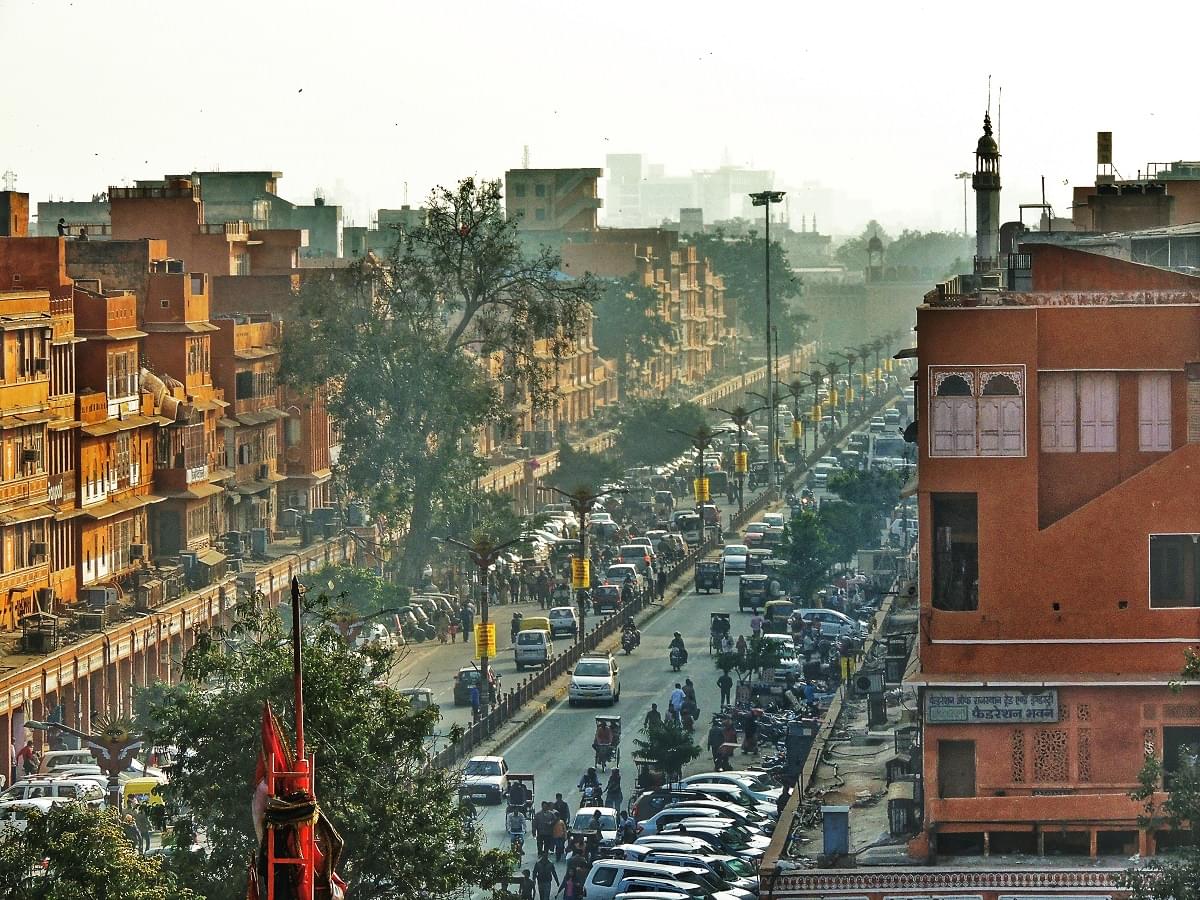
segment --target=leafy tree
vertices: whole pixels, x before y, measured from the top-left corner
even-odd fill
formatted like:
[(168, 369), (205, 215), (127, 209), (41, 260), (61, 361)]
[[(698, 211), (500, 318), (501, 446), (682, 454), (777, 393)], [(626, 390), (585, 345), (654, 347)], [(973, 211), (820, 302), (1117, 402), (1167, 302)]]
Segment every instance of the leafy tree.
[(764, 669), (771, 669), (777, 666), (781, 660), (780, 644), (761, 636), (752, 636), (748, 639), (746, 652), (742, 658), (739, 667), (739, 672), (746, 674), (761, 674)]
[(706, 423), (706, 413), (702, 408), (690, 402), (676, 405), (665, 399), (647, 399), (630, 404), (618, 427), (617, 445), (621, 448), (622, 461), (626, 467), (658, 465), (673, 459), (691, 448), (690, 439), (676, 432), (692, 433)]
[(886, 249), (887, 265), (922, 271), (934, 271), (940, 273), (947, 273), (963, 269), (974, 252), (972, 243), (961, 234), (948, 232), (924, 232), (905, 229)]
[[(1130, 794), (1131, 798), (1143, 803), (1144, 812), (1139, 818), (1139, 827), (1156, 832), (1168, 831), (1175, 840), (1170, 853), (1157, 855), (1125, 871), (1120, 877), (1121, 885), (1131, 890), (1131, 900), (1197, 900), (1200, 896), (1200, 832), (1195, 825), (1200, 819), (1200, 773), (1195, 764), (1184, 764), (1188, 756), (1200, 753), (1200, 746), (1180, 750), (1168, 783), (1164, 785), (1167, 768), (1153, 753), (1147, 753), (1139, 777), (1139, 788)], [(1185, 662), (1181, 681), (1170, 686), (1174, 692), (1181, 692), (1183, 684), (1200, 681), (1200, 656), (1193, 648), (1185, 649)], [(1166, 788), (1168, 798), (1162, 803), (1157, 799)]]
[[(735, 304), (738, 327), (755, 348), (766, 336), (764, 245), (752, 229), (745, 236), (729, 237), (721, 228), (711, 233), (692, 235), (688, 240), (696, 245), (699, 255), (711, 259), (714, 270), (724, 278), (727, 302)], [(810, 316), (792, 307), (791, 301), (801, 296), (802, 282), (792, 270), (786, 249), (778, 240), (772, 240), (769, 257), (772, 309), (772, 324), (778, 328), (779, 345), (782, 353), (799, 342)]]
[(849, 560), (868, 538), (864, 531), (863, 518), (858, 508), (850, 504), (826, 499), (822, 504), (818, 514), (822, 530), (828, 543), (831, 563), (843, 563)]
[(308, 278), (298, 299), (297, 314), (286, 330), (281, 378), (298, 387), (325, 386), (330, 414), (340, 423), (343, 435), (339, 474), (353, 493), (368, 498), (372, 511), (408, 533), (400, 566), (403, 581), (414, 584), (432, 549), (429, 539), (440, 509), (454, 506), (483, 469), (473, 447), (480, 428), (489, 425), (509, 426), (518, 406), (527, 403), (535, 410), (549, 408), (557, 399), (553, 362), (585, 334), (597, 288), (591, 276), (568, 280), (559, 273), (559, 258), (546, 248), (529, 258), (522, 252), (515, 221), (506, 219), (500, 182), (465, 179), (455, 189), (437, 188), (430, 197), (426, 225), (403, 232), (387, 258), (367, 257), (337, 276)]
[[(101, 810), (76, 804), (61, 804), (52, 807), (46, 814), (32, 813), (24, 830), (6, 829), (0, 840), (0, 896), (33, 900), (76, 900), (81, 897), (96, 900), (200, 900), (197, 894), (179, 885), (174, 875), (164, 870), (160, 859), (142, 856), (125, 837), (117, 813), (110, 809)], [(43, 870), (42, 862), (48, 859), (50, 864)]]
[(595, 317), (593, 331), (593, 338), (600, 355), (616, 362), (621, 377), (627, 389), (631, 382), (635, 382), (642, 365), (661, 349), (662, 345), (678, 341), (674, 326), (660, 316), (658, 310), (660, 299), (657, 291), (633, 277), (605, 280), (594, 307)]
[[(447, 897), (470, 885), (490, 885), (507, 872), (508, 855), (480, 847), (480, 831), (457, 812), (455, 774), (429, 764), (425, 746), (439, 719), (436, 708), (417, 711), (386, 683), (391, 655), (377, 650), (350, 651), (336, 626), (334, 606), (326, 596), (304, 595), (305, 724), (309, 750), (315, 754), (318, 796), (346, 843), (342, 869), (354, 896), (371, 900), (411, 900)], [(164, 793), (167, 804), (190, 810), (195, 825), (206, 830), (206, 849), (180, 849), (171, 855), (169, 865), (182, 882), (210, 900), (233, 900), (244, 896), (246, 862), (257, 849), (249, 808), (259, 747), (262, 703), (268, 700), (284, 722), (294, 721), (290, 643), (281, 616), (248, 600), (237, 607), (232, 627), (203, 633), (184, 660), (184, 680), (163, 695), (148, 718), (147, 742), (179, 747), (181, 763)]]
[(389, 582), (369, 569), (345, 565), (328, 566), (308, 575), (301, 575), (301, 581), (307, 588), (338, 599), (339, 613), (345, 618), (356, 618), (374, 613), (383, 609), (403, 605), (409, 593), (408, 589)]
[(580, 485), (595, 489), (604, 483), (617, 480), (621, 473), (621, 463), (616, 451), (590, 452), (576, 449), (564, 442), (559, 445), (558, 465), (553, 478), (554, 482), (565, 490), (571, 490)]
[(648, 761), (654, 770), (661, 773), (667, 780), (676, 781), (680, 779), (683, 766), (698, 757), (701, 751), (688, 732), (672, 720), (666, 720), (660, 727), (643, 727), (641, 733), (647, 737), (634, 739), (636, 759)]
[(831, 562), (832, 549), (828, 542), (821, 518), (812, 510), (802, 509), (786, 524), (781, 553), (786, 562), (782, 572), (789, 579), (793, 594), (810, 601), (814, 594), (823, 584)]

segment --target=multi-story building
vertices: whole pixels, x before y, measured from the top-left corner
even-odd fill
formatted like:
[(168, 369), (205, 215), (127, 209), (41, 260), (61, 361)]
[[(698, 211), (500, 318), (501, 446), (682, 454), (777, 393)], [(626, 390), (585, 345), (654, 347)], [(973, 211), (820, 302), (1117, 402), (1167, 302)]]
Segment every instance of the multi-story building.
[(511, 218), (519, 219), (521, 230), (527, 232), (560, 232), (593, 231), (597, 228), (597, 213), (603, 203), (598, 194), (598, 181), (604, 170), (597, 168), (550, 169), (526, 169), (509, 170), (505, 174), (505, 197), (507, 214)]
[(1095, 184), (1074, 186), (1071, 212), (1073, 228), (1080, 231), (1102, 233), (1167, 227), (1200, 221), (1200, 161), (1151, 162), (1138, 169), (1136, 178), (1121, 178), (1113, 165), (1112, 132), (1100, 132), (1097, 137), (1097, 161)]
[(213, 334), (212, 367), (214, 382), (230, 403), (221, 422), (224, 427), (224, 456), (234, 475), (225, 483), (226, 523), (230, 531), (249, 532), (255, 528), (273, 532), (278, 510), (276, 485), (287, 477), (279, 473), (281, 422), (288, 414), (279, 409), (278, 376), (282, 335), (281, 323), (267, 316), (215, 319), (219, 331)]

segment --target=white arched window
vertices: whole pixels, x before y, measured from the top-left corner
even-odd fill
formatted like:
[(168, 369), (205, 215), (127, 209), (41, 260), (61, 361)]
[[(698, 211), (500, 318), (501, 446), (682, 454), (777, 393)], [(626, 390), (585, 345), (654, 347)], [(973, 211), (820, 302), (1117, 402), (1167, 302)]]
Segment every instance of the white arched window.
[(1024, 454), (1024, 407), (1020, 389), (1013, 375), (1005, 373), (997, 373), (989, 376), (983, 386), (982, 394), (978, 402), (978, 419), (979, 455), (1019, 456)]
[(939, 373), (932, 401), (932, 439), (931, 456), (976, 456), (976, 404), (973, 389), (973, 373)]
[(933, 368), (930, 373), (931, 456), (1025, 456), (1024, 368), (1020, 365), (1003, 367)]

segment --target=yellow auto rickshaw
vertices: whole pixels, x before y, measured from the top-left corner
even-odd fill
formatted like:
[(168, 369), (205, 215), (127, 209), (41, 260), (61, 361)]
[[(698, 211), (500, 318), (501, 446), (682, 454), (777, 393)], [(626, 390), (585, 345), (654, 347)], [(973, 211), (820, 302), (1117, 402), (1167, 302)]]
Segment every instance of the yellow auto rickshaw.
[(152, 777), (139, 777), (126, 780), (122, 785), (123, 805), (147, 802), (153, 806), (161, 806), (164, 802), (158, 789), (161, 784), (159, 779)]
[(786, 599), (768, 600), (764, 607), (763, 626), (764, 633), (789, 634), (789, 621), (796, 608), (795, 604)]

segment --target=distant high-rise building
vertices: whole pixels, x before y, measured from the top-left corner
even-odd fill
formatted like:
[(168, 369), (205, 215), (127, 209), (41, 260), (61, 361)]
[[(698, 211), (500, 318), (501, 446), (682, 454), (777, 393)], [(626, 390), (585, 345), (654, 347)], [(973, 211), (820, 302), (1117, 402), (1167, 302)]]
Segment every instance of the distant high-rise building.
[(642, 224), (641, 193), (641, 184), (645, 173), (642, 154), (608, 154), (606, 158), (606, 211), (605, 224), (611, 227), (636, 227)]
[(597, 212), (603, 204), (598, 194), (598, 181), (604, 170), (597, 168), (571, 168), (567, 169), (513, 169), (505, 173), (505, 198), (508, 217), (519, 219), (521, 229), (525, 231), (559, 232), (570, 231), (591, 231), (597, 228)]

